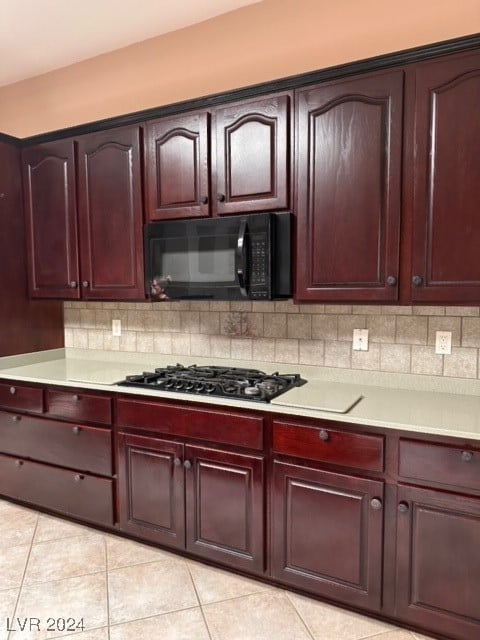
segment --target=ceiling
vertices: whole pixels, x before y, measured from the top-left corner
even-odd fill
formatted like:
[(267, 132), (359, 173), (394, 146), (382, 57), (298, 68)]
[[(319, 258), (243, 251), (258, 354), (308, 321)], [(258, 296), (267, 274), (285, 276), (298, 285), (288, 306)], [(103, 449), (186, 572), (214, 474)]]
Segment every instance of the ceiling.
[(78, 2), (67, 0), (0, 0), (0, 87), (62, 67), (159, 35), (180, 29), (259, 1), (255, 0), (85, 0)]

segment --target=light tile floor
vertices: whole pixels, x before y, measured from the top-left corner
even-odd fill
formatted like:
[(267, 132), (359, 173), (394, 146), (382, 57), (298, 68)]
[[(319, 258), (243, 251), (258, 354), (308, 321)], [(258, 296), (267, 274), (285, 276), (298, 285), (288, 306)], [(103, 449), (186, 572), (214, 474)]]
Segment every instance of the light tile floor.
[[(61, 625), (82, 621), (86, 630), (76, 632), (79, 640), (360, 640), (374, 638), (378, 640), (423, 640), (423, 636), (301, 596), (182, 558), (173, 554), (35, 512), (0, 500), (0, 640), (43, 640), (47, 638), (64, 638), (74, 634)], [(40, 630), (28, 628), (30, 620), (34, 623), (39, 618)], [(26, 619), (27, 628), (20, 630), (20, 626)]]

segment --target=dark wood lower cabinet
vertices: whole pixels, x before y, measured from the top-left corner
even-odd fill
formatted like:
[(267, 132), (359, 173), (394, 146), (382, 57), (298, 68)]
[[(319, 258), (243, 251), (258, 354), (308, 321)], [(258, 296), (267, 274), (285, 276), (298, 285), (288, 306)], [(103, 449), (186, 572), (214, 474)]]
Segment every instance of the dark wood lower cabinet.
[(178, 442), (120, 432), (118, 440), (118, 456), (120, 508), (120, 527), (124, 531), (161, 544), (186, 549), (200, 556), (238, 568), (258, 573), (264, 570), (264, 549), (263, 458), (182, 444)]
[(322, 471), (312, 468), (275, 461), (273, 481), (273, 540), (272, 557), (273, 577), (283, 582), (316, 594), (357, 606), (379, 610), (381, 605), (382, 554), (383, 530), (383, 482)]
[(241, 569), (263, 573), (264, 569), (263, 480), (263, 458), (259, 456), (245, 455), (194, 446), (186, 446), (186, 463), (190, 463), (186, 473), (187, 549), (197, 555)]
[(118, 437), (118, 475), (120, 502), (120, 526), (124, 531), (155, 542), (183, 549), (185, 541), (185, 509), (183, 455), (184, 445), (177, 442), (142, 436), (120, 433)]
[(397, 615), (405, 621), (457, 640), (472, 640), (480, 636), (480, 500), (431, 490), (402, 486), (398, 490), (399, 504), (397, 542), (397, 580), (396, 589)]

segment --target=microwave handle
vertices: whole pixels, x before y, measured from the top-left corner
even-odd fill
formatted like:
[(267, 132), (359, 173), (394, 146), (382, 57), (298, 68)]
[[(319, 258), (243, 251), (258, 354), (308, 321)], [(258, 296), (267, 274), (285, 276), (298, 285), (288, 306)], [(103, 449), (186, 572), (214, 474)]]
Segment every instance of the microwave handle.
[(237, 274), (240, 291), (242, 296), (248, 297), (246, 286), (247, 273), (246, 252), (247, 221), (242, 220), (240, 224), (237, 240), (236, 255), (236, 274)]

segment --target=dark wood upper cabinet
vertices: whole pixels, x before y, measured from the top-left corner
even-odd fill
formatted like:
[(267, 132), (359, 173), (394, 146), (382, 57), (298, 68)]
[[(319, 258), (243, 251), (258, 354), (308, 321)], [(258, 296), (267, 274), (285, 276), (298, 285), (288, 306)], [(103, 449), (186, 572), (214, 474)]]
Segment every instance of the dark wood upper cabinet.
[(210, 212), (209, 163), (209, 139), (210, 115), (205, 112), (177, 116), (147, 123), (145, 148), (146, 188), (148, 219), (152, 221), (176, 218), (208, 216)]
[(48, 143), (24, 150), (23, 157), (24, 192), (28, 233), (29, 282), (31, 297), (71, 299), (144, 299), (143, 274), (143, 240), (142, 235), (143, 215), (140, 146), (140, 128), (134, 127), (86, 135), (80, 139)]
[(143, 219), (140, 151), (140, 128), (128, 128), (87, 135), (78, 140), (78, 208), (80, 236), (82, 295), (84, 299), (141, 299), (144, 295), (142, 223)]
[(480, 500), (431, 490), (400, 486), (398, 491), (397, 578), (396, 592), (397, 608), (396, 614), (403, 620), (456, 640), (469, 640), (478, 637), (480, 618), (480, 583), (478, 579), (480, 572), (480, 556), (478, 552), (478, 545), (480, 538)]
[(243, 102), (216, 110), (215, 117), (216, 159), (213, 183), (214, 211), (220, 215), (263, 211), (289, 208), (289, 124), (290, 96), (281, 94), (257, 101)]
[(296, 187), (297, 241), (297, 282), (296, 297), (298, 301), (320, 300), (343, 301), (395, 301), (398, 296), (401, 161), (402, 133), (403, 71), (394, 71), (323, 84), (316, 87), (299, 90), (296, 97), (297, 174)]
[(479, 258), (480, 230), (479, 206), (480, 198), (480, 53), (447, 58), (417, 66), (413, 69), (414, 79), (415, 103), (411, 106), (414, 121), (411, 164), (407, 179), (413, 183), (413, 248), (411, 278), (411, 297), (414, 302), (480, 303), (480, 262)]
[(23, 151), (23, 171), (24, 197), (27, 227), (27, 255), (29, 263), (29, 292), (31, 297), (76, 299), (80, 298), (77, 227), (74, 142), (70, 139), (36, 146)]

